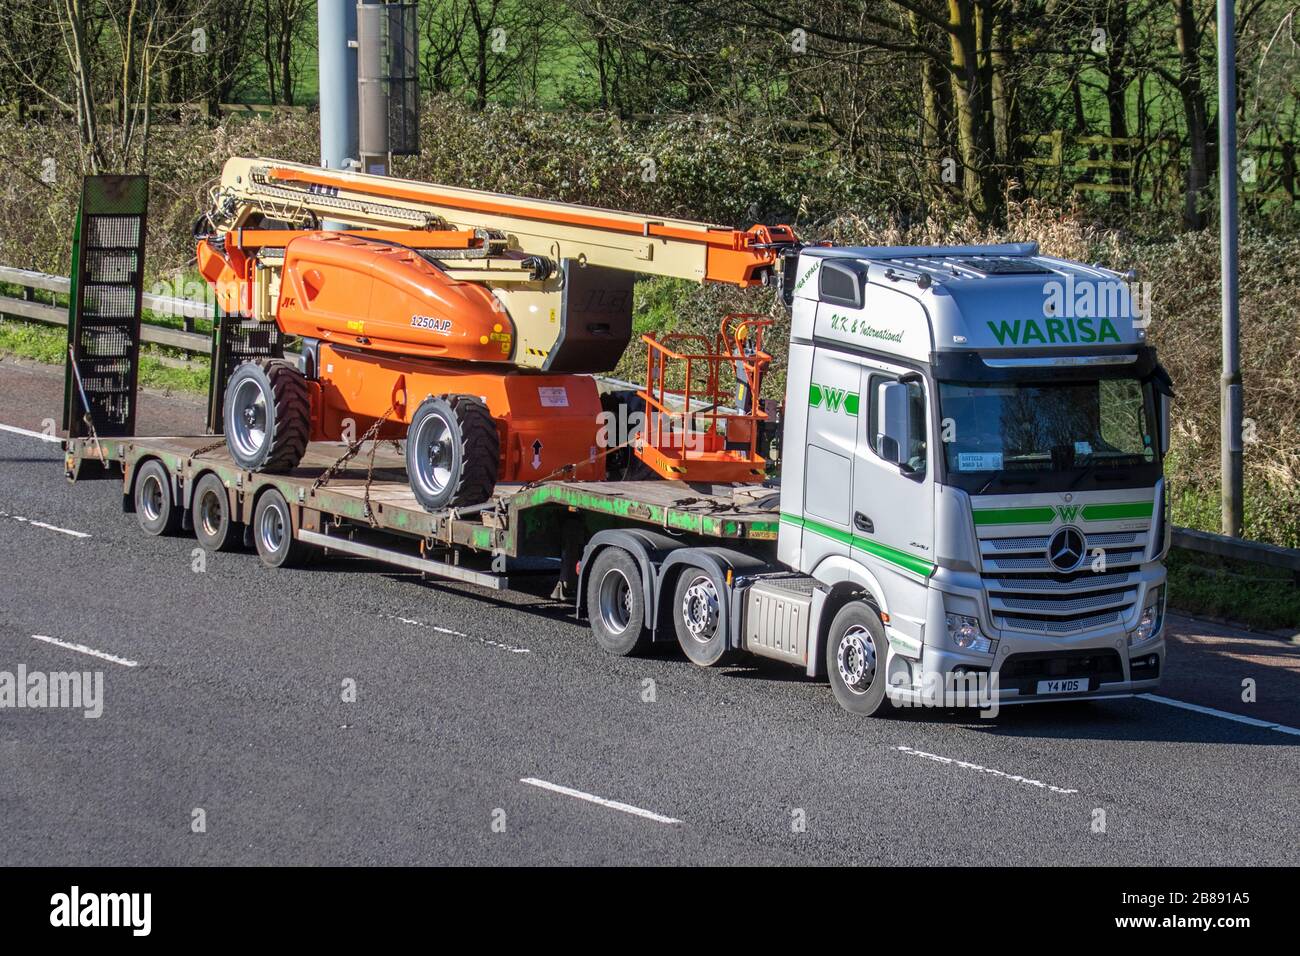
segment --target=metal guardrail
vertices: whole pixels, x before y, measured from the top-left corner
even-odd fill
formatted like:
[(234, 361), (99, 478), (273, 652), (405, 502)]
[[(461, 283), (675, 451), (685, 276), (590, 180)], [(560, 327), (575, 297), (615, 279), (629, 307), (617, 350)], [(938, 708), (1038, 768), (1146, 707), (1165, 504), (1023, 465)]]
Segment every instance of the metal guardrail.
[[(42, 323), (67, 327), (67, 307), (36, 301), (32, 293), (36, 290), (67, 296), (70, 292), (70, 280), (63, 276), (54, 276), (0, 265), (0, 283), (22, 286), (25, 294), (22, 299), (0, 295), (0, 314), (11, 315)], [(210, 353), (211, 341), (207, 335), (144, 322), (141, 331), (142, 341), (205, 356)], [(143, 300), (144, 309), (185, 318), (213, 318), (213, 307), (207, 303), (182, 298), (144, 293)], [(182, 365), (186, 363), (159, 356), (163, 364)]]
[[(1300, 550), (1189, 529), (1174, 527), (1172, 531), (1172, 546), (1199, 553), (1251, 563), (1263, 564), (1291, 571), (1300, 583)], [(210, 355), (211, 341), (207, 335), (145, 323), (140, 334), (143, 341), (205, 356)], [(0, 295), (0, 315), (11, 315), (43, 323), (67, 326), (67, 307)], [(0, 266), (0, 283), (22, 286), (27, 294), (36, 289), (66, 296), (70, 290), (69, 278), (4, 266)], [(208, 303), (183, 298), (144, 293), (144, 309), (189, 318), (213, 318), (214, 308)], [(638, 384), (597, 376), (602, 383), (615, 388), (640, 389)]]

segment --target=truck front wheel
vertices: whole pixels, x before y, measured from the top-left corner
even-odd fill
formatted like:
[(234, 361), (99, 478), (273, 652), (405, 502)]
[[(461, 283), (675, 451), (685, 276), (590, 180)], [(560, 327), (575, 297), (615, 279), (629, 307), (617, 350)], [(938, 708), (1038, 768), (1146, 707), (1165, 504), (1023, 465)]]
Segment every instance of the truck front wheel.
[(646, 607), (642, 577), (638, 564), (629, 552), (621, 548), (610, 547), (598, 553), (587, 573), (587, 609), (591, 628), (598, 644), (603, 650), (618, 656), (628, 656), (644, 652), (650, 645), (650, 636), (645, 626)]
[(830, 683), (837, 702), (850, 713), (866, 716), (877, 714), (885, 702), (887, 646), (883, 625), (873, 609), (862, 601), (853, 601), (842, 608), (833, 619), (826, 643), (826, 665)]

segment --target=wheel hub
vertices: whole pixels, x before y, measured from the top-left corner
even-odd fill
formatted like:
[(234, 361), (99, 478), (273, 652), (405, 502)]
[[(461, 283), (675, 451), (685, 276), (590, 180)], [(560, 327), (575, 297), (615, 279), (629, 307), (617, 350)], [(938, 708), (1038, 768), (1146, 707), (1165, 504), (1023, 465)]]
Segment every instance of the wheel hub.
[(718, 595), (711, 579), (706, 576), (699, 576), (690, 585), (684, 594), (682, 607), (683, 617), (687, 630), (695, 640), (704, 643), (712, 639), (716, 631), (719, 618), (719, 604)]
[(633, 597), (630, 583), (624, 574), (616, 568), (611, 568), (603, 577), (599, 591), (600, 616), (605, 627), (613, 634), (619, 634), (626, 630), (631, 621), (633, 608)]
[(452, 481), (452, 427), (440, 414), (434, 414), (422, 419), (414, 435), (408, 435), (408, 443), (415, 442), (417, 451), (413, 459), (414, 474), (410, 477), (428, 493), (435, 496), (441, 493)]
[(859, 694), (865, 693), (874, 680), (877, 660), (874, 642), (866, 629), (860, 626), (854, 626), (847, 631), (840, 640), (836, 653), (838, 670), (842, 680), (850, 691)]
[(252, 379), (246, 378), (239, 382), (234, 397), (234, 404), (229, 439), (236, 450), (242, 455), (250, 458), (258, 454), (267, 438), (267, 399), (258, 382)]

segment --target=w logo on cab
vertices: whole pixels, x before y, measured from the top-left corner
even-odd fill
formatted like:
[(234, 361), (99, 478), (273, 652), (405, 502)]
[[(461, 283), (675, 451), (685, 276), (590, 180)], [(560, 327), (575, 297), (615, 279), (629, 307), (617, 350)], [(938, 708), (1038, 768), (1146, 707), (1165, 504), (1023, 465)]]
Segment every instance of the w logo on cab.
[(1080, 505), (1059, 505), (1055, 507), (1058, 518), (1063, 522), (1069, 523), (1074, 521), (1078, 515), (1080, 509)]
[(857, 416), (859, 404), (859, 395), (846, 389), (820, 385), (816, 383), (810, 383), (810, 391), (809, 404), (811, 408), (818, 408), (824, 406), (826, 410), (833, 413), (842, 411), (851, 416)]

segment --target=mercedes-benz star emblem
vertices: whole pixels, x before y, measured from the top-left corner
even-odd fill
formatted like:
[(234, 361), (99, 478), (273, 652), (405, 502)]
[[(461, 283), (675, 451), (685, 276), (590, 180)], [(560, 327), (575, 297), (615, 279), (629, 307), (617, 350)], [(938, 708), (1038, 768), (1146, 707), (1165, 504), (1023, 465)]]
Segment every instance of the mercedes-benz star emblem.
[(1067, 573), (1076, 569), (1083, 561), (1086, 548), (1084, 535), (1077, 527), (1067, 526), (1059, 529), (1049, 539), (1046, 556), (1048, 561), (1056, 570)]

